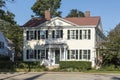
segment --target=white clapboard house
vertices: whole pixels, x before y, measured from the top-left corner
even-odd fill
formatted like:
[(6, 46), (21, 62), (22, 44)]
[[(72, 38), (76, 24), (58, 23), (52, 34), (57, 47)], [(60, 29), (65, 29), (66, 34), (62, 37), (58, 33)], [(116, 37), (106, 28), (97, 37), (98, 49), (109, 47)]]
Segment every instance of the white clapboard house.
[(23, 51), (23, 57), (24, 61), (38, 61), (45, 60), (47, 65), (50, 66), (52, 66), (59, 65), (59, 61), (88, 61), (92, 62), (92, 67), (95, 67), (99, 55), (97, 51), (98, 44), (103, 41), (105, 40), (105, 36), (104, 36), (101, 22), (101, 18), (98, 16), (90, 16), (90, 12), (88, 11), (86, 11), (85, 17), (77, 17), (63, 18), (57, 17), (51, 18), (50, 13), (49, 11), (45, 11), (45, 18), (33, 18), (23, 25), (24, 32), (23, 33), (24, 38)]

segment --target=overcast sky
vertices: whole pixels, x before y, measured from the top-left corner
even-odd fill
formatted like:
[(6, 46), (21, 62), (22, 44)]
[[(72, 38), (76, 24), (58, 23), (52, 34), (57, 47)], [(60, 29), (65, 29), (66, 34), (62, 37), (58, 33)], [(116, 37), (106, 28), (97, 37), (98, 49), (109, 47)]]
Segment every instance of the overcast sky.
[[(69, 13), (71, 9), (77, 9), (84, 12), (86, 11), (90, 11), (91, 12), (91, 16), (100, 16), (101, 18), (102, 24), (104, 31), (104, 32), (109, 31), (115, 27), (120, 21), (120, 0), (62, 0), (61, 4), (61, 8), (58, 10), (62, 11), (62, 16), (64, 17)], [(30, 19), (32, 14), (34, 14), (31, 9), (31, 7), (35, 2), (37, 0), (15, 0), (15, 2), (11, 3), (7, 3), (7, 10), (9, 10), (15, 14), (16, 15), (15, 19), (17, 22), (17, 24), (22, 25)]]

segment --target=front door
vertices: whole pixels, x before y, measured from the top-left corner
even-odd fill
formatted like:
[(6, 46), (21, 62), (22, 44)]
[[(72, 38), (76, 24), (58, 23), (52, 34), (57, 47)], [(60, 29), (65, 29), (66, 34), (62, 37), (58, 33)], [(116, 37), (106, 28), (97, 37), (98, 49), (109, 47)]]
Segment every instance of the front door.
[(59, 64), (60, 58), (60, 50), (55, 50), (55, 64)]

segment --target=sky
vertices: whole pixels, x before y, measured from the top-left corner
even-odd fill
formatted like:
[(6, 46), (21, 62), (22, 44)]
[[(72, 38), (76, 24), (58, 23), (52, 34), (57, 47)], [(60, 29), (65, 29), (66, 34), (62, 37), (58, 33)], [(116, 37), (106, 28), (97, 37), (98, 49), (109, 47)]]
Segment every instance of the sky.
[[(69, 13), (71, 9), (78, 9), (78, 10), (83, 12), (88, 11), (90, 11), (90, 15), (93, 16), (99, 16), (101, 17), (102, 25), (103, 29), (105, 33), (109, 31), (115, 27), (116, 25), (120, 23), (120, 0), (62, 0), (60, 9), (58, 10), (61, 11), (62, 11), (62, 17), (64, 17)], [(6, 8), (8, 10), (15, 14), (15, 21), (17, 21), (17, 24), (22, 25), (26, 23), (30, 18), (31, 20), (31, 15), (35, 15), (34, 14), (31, 9), (32, 5), (34, 4), (36, 0), (15, 0), (15, 1), (11, 3), (12, 2), (8, 2)]]

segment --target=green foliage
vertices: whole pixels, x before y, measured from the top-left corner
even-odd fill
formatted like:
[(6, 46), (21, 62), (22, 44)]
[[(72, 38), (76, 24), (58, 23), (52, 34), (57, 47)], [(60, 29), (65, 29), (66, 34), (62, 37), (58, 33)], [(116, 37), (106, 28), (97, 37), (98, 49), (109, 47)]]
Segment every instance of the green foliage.
[(111, 31), (108, 36), (108, 41), (102, 44), (105, 48), (103, 49), (101, 49), (101, 53), (103, 54), (101, 54), (103, 59), (103, 64), (101, 65), (105, 66), (114, 65), (116, 67), (120, 65), (120, 31), (119, 30), (115, 30), (115, 29)]
[[(21, 68), (23, 72), (25, 70), (25, 71), (32, 71), (33, 70), (33, 71), (47, 71), (48, 69), (44, 65), (41, 66), (40, 64), (40, 62), (21, 62), (21, 61), (14, 62), (14, 63), (10, 61), (0, 61), (0, 71), (8, 70), (7, 71), (17, 71), (18, 70), (19, 71)], [(19, 69), (19, 70), (18, 69)]]
[(15, 1), (13, 0), (0, 0), (0, 19), (4, 20), (11, 23), (11, 24), (15, 24), (16, 22), (14, 20), (15, 15), (9, 11), (7, 10), (8, 11), (1, 9), (6, 6), (6, 1)]
[(3, 33), (5, 36), (6, 37), (12, 41), (14, 45), (15, 49), (15, 58), (18, 59), (19, 58), (19, 54), (22, 55), (22, 51), (23, 41), (23, 29), (17, 25), (13, 25), (8, 22), (7, 22), (3, 20), (1, 20), (0, 23), (0, 32), (4, 32)]
[(15, 64), (10, 61), (0, 61), (0, 69), (9, 69), (13, 70), (14, 66), (14, 65)]
[(44, 19), (45, 14), (44, 16), (45, 10), (49, 10), (50, 8), (51, 17), (60, 16), (61, 12), (56, 10), (60, 8), (60, 6), (61, 2), (60, 4), (61, 0), (37, 0), (33, 6), (31, 7), (33, 8), (31, 8), (36, 15), (37, 16), (43, 17)]
[(0, 61), (10, 61), (10, 58), (7, 56), (0, 55)]
[(84, 13), (76, 9), (72, 9), (68, 15), (65, 17), (85, 17)]
[(87, 70), (91, 69), (91, 62), (85, 61), (60, 61), (60, 69), (71, 69), (68, 71), (72, 71), (73, 69), (76, 70), (74, 69), (79, 70), (81, 71), (82, 70)]

